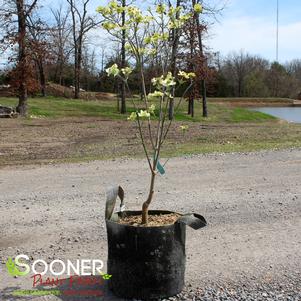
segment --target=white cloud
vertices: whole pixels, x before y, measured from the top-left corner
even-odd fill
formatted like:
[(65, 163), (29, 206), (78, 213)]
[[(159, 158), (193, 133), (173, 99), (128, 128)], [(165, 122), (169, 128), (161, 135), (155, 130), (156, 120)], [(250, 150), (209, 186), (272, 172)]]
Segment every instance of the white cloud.
[[(234, 50), (244, 49), (243, 50), (253, 54), (258, 54), (271, 60), (275, 59), (276, 47), (276, 25), (273, 23), (262, 18), (244, 16), (223, 20), (220, 24), (216, 24), (211, 30), (212, 36), (208, 42), (214, 51), (219, 51), (223, 54), (226, 54)], [(301, 47), (301, 39), (299, 38), (301, 30), (301, 22), (296, 22), (290, 24), (280, 25), (279, 32), (279, 59), (283, 62), (294, 58), (301, 57), (300, 51)]]

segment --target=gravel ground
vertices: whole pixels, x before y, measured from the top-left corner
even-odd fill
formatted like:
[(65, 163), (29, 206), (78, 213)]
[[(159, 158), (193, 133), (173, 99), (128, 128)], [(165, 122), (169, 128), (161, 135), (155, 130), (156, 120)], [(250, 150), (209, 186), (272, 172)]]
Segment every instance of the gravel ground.
[(300, 278), (298, 278), (289, 284), (269, 283), (258, 283), (252, 286), (249, 284), (244, 283), (234, 285), (220, 286), (213, 284), (204, 288), (187, 288), (181, 293), (175, 297), (164, 299), (162, 301), (173, 300), (183, 300), (206, 301), (213, 301), (217, 300), (224, 301), (257, 301), (261, 300), (272, 301), (276, 300), (279, 301), (301, 301), (301, 293)]
[[(183, 213), (196, 212), (205, 216), (208, 222), (208, 227), (198, 231), (187, 229), (187, 252), (186, 289), (173, 300), (301, 300), (301, 150), (288, 150), (286, 151), (264, 152), (245, 154), (216, 154), (172, 159), (167, 166), (167, 175), (158, 179), (153, 209), (170, 209)], [(114, 161), (102, 161), (79, 164), (17, 167), (8, 167), (0, 170), (0, 219), (1, 223), (0, 234), (0, 300), (25, 300), (11, 296), (11, 292), (17, 289), (32, 289), (32, 280), (29, 276), (14, 278), (8, 275), (5, 268), (5, 262), (9, 256), (15, 257), (18, 253), (30, 255), (31, 260), (44, 259), (48, 262), (54, 259), (75, 260), (79, 258), (92, 259), (97, 258), (105, 261), (107, 254), (104, 221), (104, 204), (106, 188), (114, 183), (122, 185), (126, 192), (126, 204), (129, 209), (138, 209), (145, 198), (149, 177), (145, 161), (133, 160), (118, 160)], [(63, 296), (27, 297), (36, 300), (68, 300)], [(121, 300), (111, 295), (105, 287), (105, 296), (94, 300)], [(79, 297), (74, 297), (69, 300), (85, 300)]]

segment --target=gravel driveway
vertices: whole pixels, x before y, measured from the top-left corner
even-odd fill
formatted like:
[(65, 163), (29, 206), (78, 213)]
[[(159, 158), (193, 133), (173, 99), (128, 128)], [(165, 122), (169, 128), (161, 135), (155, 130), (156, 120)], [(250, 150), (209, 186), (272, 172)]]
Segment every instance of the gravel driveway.
[[(301, 300), (301, 150), (286, 150), (288, 151), (262, 152), (247, 154), (215, 154), (172, 159), (167, 166), (167, 174), (163, 177), (158, 178), (156, 195), (152, 208), (169, 209), (183, 213), (194, 212), (203, 214), (209, 223), (208, 227), (198, 231), (187, 229), (187, 255), (186, 290), (176, 300)], [(126, 192), (126, 208), (138, 209), (145, 198), (148, 185), (149, 175), (145, 161), (135, 160), (117, 160), (53, 166), (11, 167), (0, 170), (0, 238), (0, 300), (17, 300), (17, 297), (11, 297), (11, 292), (17, 288), (29, 289), (33, 286), (30, 276), (14, 278), (7, 274), (5, 264), (8, 257), (15, 257), (18, 253), (29, 255), (32, 260), (43, 259), (49, 262), (54, 259), (73, 260), (80, 258), (106, 260), (106, 234), (104, 224), (104, 204), (106, 188), (114, 183), (122, 185)], [(82, 300), (80, 297), (45, 296), (28, 298), (36, 300)], [(105, 296), (96, 300), (120, 300), (110, 295), (105, 288)]]

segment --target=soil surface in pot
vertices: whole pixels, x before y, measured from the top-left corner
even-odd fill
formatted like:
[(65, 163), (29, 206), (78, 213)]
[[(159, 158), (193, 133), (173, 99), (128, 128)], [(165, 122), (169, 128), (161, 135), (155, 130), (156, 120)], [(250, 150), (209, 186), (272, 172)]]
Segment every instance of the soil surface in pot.
[[(147, 228), (148, 227), (156, 227), (174, 224), (181, 215), (177, 213), (171, 213), (169, 214), (149, 215)], [(135, 226), (147, 226), (141, 224), (142, 220), (142, 216), (140, 215), (137, 215), (133, 216), (127, 216), (120, 219), (119, 222), (121, 224), (125, 224)]]

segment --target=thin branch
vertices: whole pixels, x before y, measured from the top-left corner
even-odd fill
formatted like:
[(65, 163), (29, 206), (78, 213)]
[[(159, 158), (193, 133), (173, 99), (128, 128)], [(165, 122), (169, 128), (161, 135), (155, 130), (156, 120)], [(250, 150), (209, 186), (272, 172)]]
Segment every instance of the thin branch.
[(34, 0), (33, 2), (28, 9), (25, 14), (25, 18), (27, 18), (29, 16), (36, 5), (38, 0)]
[(139, 117), (138, 112), (136, 112), (137, 117), (137, 121), (139, 130), (140, 136), (142, 143), (145, 154), (151, 171), (153, 171), (154, 170), (151, 164), (150, 158), (148, 154), (148, 153), (144, 139), (142, 131), (142, 127), (140, 122), (140, 118)]

